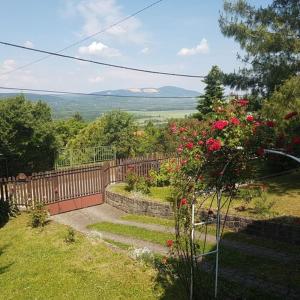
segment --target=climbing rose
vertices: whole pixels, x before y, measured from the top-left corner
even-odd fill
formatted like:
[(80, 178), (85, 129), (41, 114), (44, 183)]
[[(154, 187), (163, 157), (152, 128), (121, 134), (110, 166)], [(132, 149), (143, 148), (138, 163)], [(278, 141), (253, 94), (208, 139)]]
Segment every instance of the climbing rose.
[(194, 146), (193, 142), (190, 142), (186, 144), (186, 148), (191, 150)]
[(264, 148), (260, 147), (261, 148), (258, 148), (256, 152), (258, 156), (262, 157), (263, 155), (264, 157), (265, 151), (264, 153)]
[(217, 151), (221, 149), (222, 145), (221, 146), (221, 141), (216, 139), (210, 138), (206, 141), (206, 145), (208, 146), (208, 150), (211, 151)]
[(287, 115), (285, 115), (284, 119), (287, 120), (299, 114), (296, 112), (292, 112), (288, 113)]
[(169, 248), (173, 246), (173, 240), (167, 240), (166, 242), (168, 248), (169, 246)]
[(188, 130), (184, 127), (180, 127), (179, 130), (180, 133), (187, 131)]
[(183, 150), (183, 148), (181, 144), (177, 149), (177, 152), (180, 154)]
[(175, 123), (171, 125), (170, 128), (172, 133), (175, 134), (177, 131), (177, 127)]
[(298, 145), (300, 144), (300, 136), (296, 136), (292, 138), (292, 143)]
[(274, 127), (275, 126), (275, 122), (271, 121), (266, 121), (266, 125), (269, 127)]
[(203, 145), (205, 143), (201, 140), (199, 140), (198, 143), (198, 145)]
[(220, 120), (213, 123), (213, 127), (214, 129), (223, 130), (227, 125), (228, 127), (229, 122), (225, 120)]
[(182, 198), (180, 202), (180, 206), (183, 206), (187, 204), (187, 199), (186, 198)]
[(239, 119), (235, 117), (232, 117), (230, 120), (231, 123), (235, 125), (239, 125), (240, 123)]
[(247, 106), (249, 102), (247, 99), (240, 99), (236, 101), (238, 102), (237, 103), (241, 106)]
[(254, 119), (253, 115), (248, 115), (246, 119), (247, 121), (252, 122), (254, 121)]

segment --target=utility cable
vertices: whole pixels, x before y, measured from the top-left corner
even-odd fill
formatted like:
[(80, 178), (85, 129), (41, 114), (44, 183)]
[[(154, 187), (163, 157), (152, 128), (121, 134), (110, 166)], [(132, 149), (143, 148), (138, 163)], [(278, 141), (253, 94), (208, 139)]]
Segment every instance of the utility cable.
[[(114, 27), (119, 25), (124, 22), (130, 19), (148, 9), (158, 4), (164, 0), (160, 0), (155, 2), (154, 2), (145, 7), (118, 21), (106, 27), (100, 31), (94, 33), (63, 48), (54, 53), (60, 53), (65, 51), (66, 50), (84, 42), (100, 34), (105, 32)], [(31, 62), (20, 66), (14, 69), (7, 72), (1, 73), (0, 75), (6, 75), (14, 72), (18, 70), (23, 69), (27, 67), (37, 63), (51, 57), (51, 55), (49, 54)]]
[(47, 54), (63, 58), (65, 58), (95, 64), (109, 67), (122, 69), (139, 72), (161, 75), (180, 77), (193, 78), (203, 78), (206, 76), (198, 75), (194, 75), (175, 73), (165, 72), (143, 69), (131, 67), (119, 65), (106, 63), (83, 58), (66, 55), (53, 52), (34, 48), (27, 47), (20, 45), (17, 44), (0, 41), (0, 44), (7, 46), (18, 48), (25, 50)]

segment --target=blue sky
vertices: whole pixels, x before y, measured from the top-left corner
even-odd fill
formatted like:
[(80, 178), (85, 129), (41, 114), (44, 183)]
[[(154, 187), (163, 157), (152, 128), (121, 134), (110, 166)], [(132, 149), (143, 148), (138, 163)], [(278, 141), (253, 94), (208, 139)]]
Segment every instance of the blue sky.
[[(200, 0), (164, 0), (164, 1), (111, 30), (66, 51), (67, 54), (106, 62), (162, 71), (206, 75), (212, 65), (217, 65), (227, 72), (238, 68), (240, 63), (235, 57), (240, 50), (238, 44), (231, 39), (223, 37), (218, 26), (219, 13), (222, 9), (223, 0), (204, 1)], [(147, 0), (50, 0), (46, 1), (32, 0), (1, 0), (0, 23), (1, 40), (52, 51), (56, 51), (101, 29), (155, 1)], [(202, 91), (203, 83), (198, 79), (186, 79), (144, 74), (114, 69), (52, 57), (39, 63), (7, 75), (0, 75), (0, 85), (30, 88), (65, 90), (88, 92), (110, 89), (152, 87), (171, 85)], [(17, 67), (37, 59), (44, 55), (0, 46), (0, 73), (8, 72)], [(251, 0), (252, 4), (265, 6), (270, 0)]]

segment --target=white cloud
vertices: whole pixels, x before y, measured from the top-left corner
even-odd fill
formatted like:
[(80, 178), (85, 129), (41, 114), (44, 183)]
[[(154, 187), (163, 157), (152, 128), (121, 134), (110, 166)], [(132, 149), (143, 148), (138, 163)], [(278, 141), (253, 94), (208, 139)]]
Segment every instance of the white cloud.
[(141, 53), (146, 54), (148, 54), (150, 50), (148, 47), (146, 47), (142, 49), (141, 52)]
[(112, 57), (121, 56), (121, 54), (118, 49), (108, 47), (108, 46), (100, 42), (95, 42), (94, 40), (89, 46), (85, 46), (79, 47), (79, 49), (78, 50), (80, 54), (84, 54), (97, 56), (108, 57)]
[(33, 42), (32, 42), (28, 40), (26, 42), (25, 40), (24, 46), (29, 48), (33, 48), (34, 46)]
[(207, 54), (209, 51), (209, 46), (207, 41), (204, 37), (197, 46), (190, 48), (182, 48), (177, 54), (177, 55), (182, 56), (190, 56), (198, 54)]
[(16, 68), (16, 63), (14, 59), (6, 59), (6, 61), (5, 59), (0, 67), (0, 73), (4, 73), (9, 72)]
[(92, 83), (98, 83), (103, 81), (104, 79), (104, 77), (102, 76), (97, 76), (93, 78), (89, 78), (89, 82)]
[[(79, 1), (71, 0), (66, 1), (66, 14), (72, 16), (78, 16), (83, 19), (83, 23), (80, 34), (83, 36), (87, 36), (103, 30), (122, 19), (124, 19), (127, 15), (123, 13), (121, 6), (117, 4), (117, 0), (83, 0)], [(121, 24), (113, 27), (105, 31), (105, 38), (108, 37), (121, 42), (133, 42), (138, 44), (145, 41), (145, 34), (140, 30), (141, 22), (137, 18), (133, 17)]]

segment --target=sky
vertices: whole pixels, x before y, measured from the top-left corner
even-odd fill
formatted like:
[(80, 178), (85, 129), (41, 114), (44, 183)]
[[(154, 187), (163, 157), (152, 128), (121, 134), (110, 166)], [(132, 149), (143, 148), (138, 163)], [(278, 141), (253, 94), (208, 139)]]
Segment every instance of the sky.
[[(63, 52), (65, 54), (109, 63), (168, 72), (206, 75), (214, 64), (226, 72), (237, 70), (241, 64), (237, 57), (237, 53), (243, 53), (234, 39), (225, 38), (219, 30), (218, 20), (223, 4), (222, 0), (165, 0), (151, 8), (115, 27)], [(2, 0), (0, 14), (0, 40), (55, 52), (94, 33), (99, 31), (155, 1), (151, 0), (50, 0), (46, 1), (34, 0)], [(176, 86), (203, 92), (204, 85), (201, 79), (167, 77), (109, 68), (102, 66), (68, 60), (57, 57), (51, 57), (23, 69), (7, 74), (3, 74), (46, 55), (0, 45), (0, 86), (41, 89), (64, 90), (82, 92), (93, 92), (111, 89), (144, 88), (157, 88), (163, 86)], [(266, 6), (270, 0), (251, 0), (250, 4)]]

